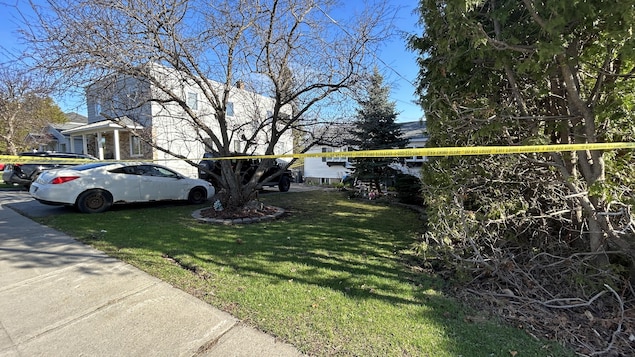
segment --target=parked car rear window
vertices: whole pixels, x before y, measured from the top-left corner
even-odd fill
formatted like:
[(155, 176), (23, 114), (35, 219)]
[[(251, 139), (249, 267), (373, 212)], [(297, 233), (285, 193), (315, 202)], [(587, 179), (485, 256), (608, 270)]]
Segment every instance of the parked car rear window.
[(32, 156), (43, 157), (64, 158), (68, 158), (89, 159), (96, 160), (96, 158), (91, 155), (85, 154), (74, 153), (56, 152), (24, 152), (19, 154), (19, 156)]
[(113, 163), (105, 162), (100, 162), (96, 163), (92, 163), (77, 165), (70, 168), (70, 169), (74, 170), (81, 171), (87, 170), (104, 166), (110, 165)]

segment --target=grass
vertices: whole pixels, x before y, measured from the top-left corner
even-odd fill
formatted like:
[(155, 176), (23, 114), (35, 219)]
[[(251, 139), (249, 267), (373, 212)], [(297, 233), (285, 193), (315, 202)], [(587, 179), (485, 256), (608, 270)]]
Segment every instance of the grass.
[[(19, 187), (12, 184), (8, 184), (2, 181), (0, 181), (0, 189), (14, 189), (19, 188)], [(0, 178), (1, 176), (1, 171), (0, 173)]]
[(405, 264), (413, 238), (421, 226), (415, 213), (404, 209), (348, 200), (342, 192), (310, 192), (261, 195), (264, 202), (285, 208), (290, 214), (282, 220), (242, 226), (201, 225), (191, 218), (192, 211), (201, 207), (180, 205), (149, 207), (123, 207), (99, 215), (69, 214), (44, 218), (44, 223), (62, 230), (113, 256), (130, 263), (214, 305), (259, 328), (293, 344), (306, 353), (314, 355), (396, 356), (514, 356), (555, 356), (574, 355), (555, 344), (536, 340), (521, 330), (500, 325), (484, 318), (473, 318), (474, 312), (467, 311), (456, 301), (442, 293), (444, 281), (414, 271)]

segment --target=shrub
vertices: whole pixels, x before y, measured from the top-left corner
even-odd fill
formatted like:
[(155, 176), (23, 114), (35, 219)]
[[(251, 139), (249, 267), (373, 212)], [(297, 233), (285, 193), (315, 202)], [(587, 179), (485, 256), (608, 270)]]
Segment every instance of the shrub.
[(422, 184), (420, 179), (414, 176), (406, 174), (397, 174), (395, 182), (395, 187), (397, 194), (397, 198), (399, 202), (407, 204), (419, 205), (423, 205), (423, 197), (421, 192), (421, 188)]

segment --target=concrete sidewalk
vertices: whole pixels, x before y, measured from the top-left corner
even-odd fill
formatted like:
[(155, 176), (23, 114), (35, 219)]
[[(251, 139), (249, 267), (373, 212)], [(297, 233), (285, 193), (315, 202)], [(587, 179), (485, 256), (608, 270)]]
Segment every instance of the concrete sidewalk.
[(112, 258), (59, 232), (37, 223), (15, 212), (7, 206), (15, 203), (25, 207), (30, 199), (27, 195), (0, 191), (0, 356), (262, 356), (300, 356), (299, 351), (293, 347), (243, 324), (235, 318), (129, 265)]

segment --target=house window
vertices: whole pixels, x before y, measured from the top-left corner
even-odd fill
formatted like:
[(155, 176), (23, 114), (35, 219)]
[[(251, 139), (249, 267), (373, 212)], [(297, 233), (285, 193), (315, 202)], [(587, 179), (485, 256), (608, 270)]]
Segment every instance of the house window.
[(192, 92), (188, 92), (187, 94), (186, 103), (189, 108), (193, 110), (198, 110), (198, 97), (197, 93)]
[(234, 116), (234, 103), (232, 102), (227, 102), (226, 108), (226, 112), (227, 116)]
[[(335, 161), (344, 162), (348, 161), (348, 157), (335, 157), (337, 158), (333, 158), (330, 160)], [(341, 147), (339, 151), (342, 152), (346, 152), (350, 151), (349, 148), (350, 147), (344, 146), (346, 147)]]
[[(333, 149), (329, 147), (323, 147), (322, 149), (322, 153), (333, 152)], [(326, 162), (328, 161), (327, 157), (323, 156), (322, 158), (322, 162)]]
[(130, 152), (131, 156), (142, 156), (141, 144), (141, 140), (139, 136), (131, 134), (130, 141)]
[[(423, 162), (425, 161), (425, 157), (423, 156), (415, 156), (404, 159), (407, 162)], [(413, 146), (412, 146), (408, 148), (417, 149), (421, 147)]]
[(97, 117), (101, 115), (101, 111), (102, 111), (100, 100), (96, 101), (94, 106), (95, 112), (95, 116)]

